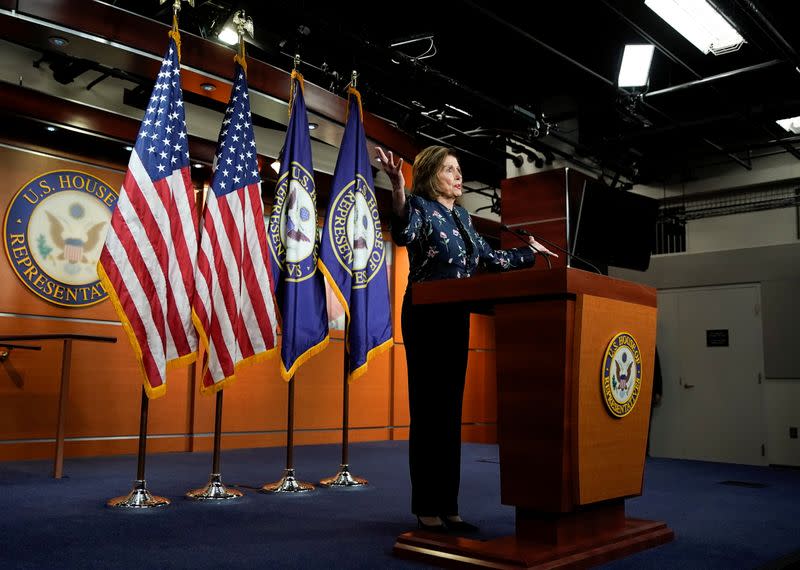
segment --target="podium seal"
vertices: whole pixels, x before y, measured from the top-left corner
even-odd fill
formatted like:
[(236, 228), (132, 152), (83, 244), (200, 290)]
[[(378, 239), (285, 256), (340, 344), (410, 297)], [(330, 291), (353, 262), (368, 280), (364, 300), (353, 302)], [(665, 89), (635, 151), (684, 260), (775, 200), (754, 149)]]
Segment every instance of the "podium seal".
[(641, 387), (641, 354), (637, 343), (633, 336), (626, 332), (620, 332), (614, 336), (608, 345), (605, 352), (601, 376), (602, 396), (608, 410), (614, 417), (621, 418), (629, 414), (637, 402)]

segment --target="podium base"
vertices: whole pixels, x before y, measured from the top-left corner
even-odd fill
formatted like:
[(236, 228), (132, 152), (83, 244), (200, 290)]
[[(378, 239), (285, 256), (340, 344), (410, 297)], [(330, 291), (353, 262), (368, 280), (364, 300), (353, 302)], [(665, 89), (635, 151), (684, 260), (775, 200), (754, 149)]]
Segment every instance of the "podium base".
[(269, 483), (262, 486), (259, 492), (266, 493), (300, 493), (314, 490), (314, 486), (309, 483), (299, 481), (294, 477), (295, 472), (294, 469), (286, 469), (283, 477), (278, 481), (274, 483)]
[(338, 473), (332, 477), (321, 480), (319, 484), (325, 487), (355, 487), (368, 485), (368, 481), (363, 478), (353, 476), (349, 470), (349, 465), (345, 464), (342, 464)]
[(135, 480), (134, 487), (128, 495), (114, 498), (107, 501), (107, 506), (117, 508), (131, 508), (140, 509), (164, 507), (170, 504), (169, 500), (163, 497), (152, 495), (146, 488), (146, 484), (145, 480)]
[(212, 473), (209, 481), (205, 487), (189, 491), (185, 496), (190, 499), (197, 500), (230, 500), (239, 498), (243, 496), (242, 492), (236, 489), (229, 489), (223, 484), (219, 473)]
[(674, 533), (662, 522), (626, 518), (624, 529), (608, 534), (601, 534), (594, 539), (556, 545), (533, 542), (513, 536), (485, 541), (475, 540), (421, 531), (412, 531), (399, 536), (392, 552), (398, 557), (440, 566), (467, 568), (519, 569), (564, 569), (585, 568), (597, 565), (663, 544), (670, 542), (674, 539)]

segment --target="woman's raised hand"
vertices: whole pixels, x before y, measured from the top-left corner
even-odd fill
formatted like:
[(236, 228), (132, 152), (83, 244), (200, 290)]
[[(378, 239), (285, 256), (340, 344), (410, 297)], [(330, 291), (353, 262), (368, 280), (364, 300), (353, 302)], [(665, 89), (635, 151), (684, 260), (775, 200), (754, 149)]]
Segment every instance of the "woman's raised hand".
[(377, 159), (380, 161), (382, 168), (390, 180), (394, 192), (403, 192), (405, 187), (405, 182), (402, 170), (403, 159), (399, 158), (396, 163), (393, 154), (390, 150), (388, 156), (381, 147), (375, 147)]

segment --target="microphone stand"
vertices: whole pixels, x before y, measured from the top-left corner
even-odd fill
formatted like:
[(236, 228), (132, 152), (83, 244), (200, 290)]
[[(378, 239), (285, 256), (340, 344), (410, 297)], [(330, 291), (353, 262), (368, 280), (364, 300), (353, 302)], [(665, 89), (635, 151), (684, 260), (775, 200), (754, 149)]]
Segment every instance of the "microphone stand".
[(531, 237), (548, 245), (567, 255), (568, 259), (571, 257), (587, 265), (600, 275), (604, 275), (595, 265), (585, 259), (571, 253), (553, 242), (533, 234), (524, 229), (511, 228), (502, 223), (501, 228), (517, 235), (520, 237), (524, 236)]
[(529, 241), (523, 236), (521, 232), (512, 229), (505, 225), (501, 225), (501, 229), (505, 230), (514, 235), (518, 238), (529, 247), (534, 250), (535, 253), (544, 258), (548, 265), (548, 269), (552, 269), (552, 264), (550, 259), (548, 255), (542, 254), (539, 250), (529, 243)]

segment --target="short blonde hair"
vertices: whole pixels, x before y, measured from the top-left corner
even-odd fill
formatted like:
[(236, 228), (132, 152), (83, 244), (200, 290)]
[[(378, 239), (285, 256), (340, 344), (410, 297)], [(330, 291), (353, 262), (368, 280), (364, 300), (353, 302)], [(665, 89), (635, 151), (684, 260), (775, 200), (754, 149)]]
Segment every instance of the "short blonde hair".
[(449, 156), (457, 157), (452, 148), (441, 146), (429, 146), (421, 151), (415, 158), (413, 166), (413, 184), (411, 192), (431, 200), (435, 200), (439, 196), (440, 192), (437, 186), (437, 175), (445, 160)]

